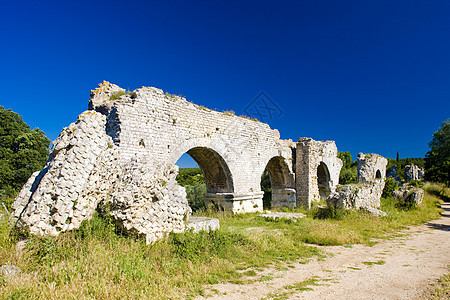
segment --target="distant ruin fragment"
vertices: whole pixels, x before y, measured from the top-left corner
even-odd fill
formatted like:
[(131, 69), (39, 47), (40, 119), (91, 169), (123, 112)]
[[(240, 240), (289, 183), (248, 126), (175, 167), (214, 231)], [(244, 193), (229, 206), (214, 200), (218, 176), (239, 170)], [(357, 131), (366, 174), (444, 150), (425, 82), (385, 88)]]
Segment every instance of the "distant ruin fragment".
[(409, 165), (406, 165), (405, 168), (405, 175), (404, 173), (405, 181), (408, 182), (414, 180), (420, 180), (422, 179), (424, 175), (424, 171), (423, 168), (413, 164)]
[(380, 200), (385, 184), (387, 159), (377, 154), (367, 154), (359, 153), (357, 157), (358, 184), (354, 185), (354, 184), (338, 187), (338, 191), (330, 195), (327, 199), (327, 204), (336, 208), (350, 209), (354, 208), (358, 209), (363, 208), (376, 215), (383, 215), (384, 213), (378, 210), (381, 204)]

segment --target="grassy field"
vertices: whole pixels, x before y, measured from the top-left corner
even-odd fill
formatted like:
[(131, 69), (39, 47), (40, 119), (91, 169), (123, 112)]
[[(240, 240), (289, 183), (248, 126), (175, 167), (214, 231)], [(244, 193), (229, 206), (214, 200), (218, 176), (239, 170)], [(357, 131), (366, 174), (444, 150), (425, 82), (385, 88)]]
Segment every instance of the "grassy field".
[(84, 222), (79, 230), (62, 234), (58, 237), (44, 237), (28, 236), (24, 251), (16, 249), (17, 236), (4, 218), (0, 222), (0, 265), (17, 265), (23, 270), (22, 274), (14, 278), (0, 277), (0, 299), (39, 299), (110, 298), (114, 299), (134, 298), (163, 299), (190, 298), (203, 293), (204, 285), (225, 282), (244, 283), (259, 279), (257, 273), (266, 267), (284, 268), (294, 261), (306, 261), (315, 256), (325, 256), (315, 245), (348, 245), (358, 243), (372, 245), (376, 239), (392, 237), (399, 230), (408, 226), (420, 224), (440, 216), (439, 199), (450, 195), (441, 193), (443, 186), (427, 185), (423, 206), (407, 211), (396, 208), (394, 199), (383, 199), (381, 209), (389, 214), (385, 217), (376, 217), (361, 211), (344, 212), (315, 207), (308, 212), (302, 211), (308, 216), (296, 222), (285, 220), (274, 222), (267, 221), (254, 214), (231, 215), (215, 214), (220, 219), (221, 229), (211, 232), (172, 234), (151, 245), (146, 245), (144, 241), (117, 234), (110, 220), (96, 216), (88, 222)]

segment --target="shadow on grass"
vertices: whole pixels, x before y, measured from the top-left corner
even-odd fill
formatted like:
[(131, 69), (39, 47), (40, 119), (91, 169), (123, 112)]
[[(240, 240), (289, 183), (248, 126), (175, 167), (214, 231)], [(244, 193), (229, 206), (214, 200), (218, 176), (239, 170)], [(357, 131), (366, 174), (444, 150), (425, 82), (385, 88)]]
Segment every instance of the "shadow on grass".
[(441, 199), (445, 202), (450, 202), (450, 197), (444, 194), (443, 191), (435, 190), (436, 189), (432, 189), (428, 190), (429, 193), (436, 197)]

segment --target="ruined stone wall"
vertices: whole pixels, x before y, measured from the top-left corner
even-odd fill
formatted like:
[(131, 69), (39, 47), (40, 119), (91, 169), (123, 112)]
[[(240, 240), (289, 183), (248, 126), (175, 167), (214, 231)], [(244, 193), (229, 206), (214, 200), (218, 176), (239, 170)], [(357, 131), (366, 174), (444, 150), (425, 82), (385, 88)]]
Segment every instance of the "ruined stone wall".
[(127, 232), (146, 237), (148, 243), (170, 231), (182, 231), (191, 212), (186, 199), (185, 189), (176, 184), (177, 168), (174, 163), (185, 153), (190, 154), (203, 170), (207, 187), (206, 199), (228, 211), (237, 212), (261, 211), (263, 193), (260, 188), (261, 176), (265, 169), (269, 170), (273, 188), (272, 197), (274, 206), (294, 206), (299, 203), (308, 208), (312, 200), (318, 200), (321, 194), (332, 192), (337, 183), (342, 163), (337, 157), (337, 150), (334, 142), (320, 142), (304, 138), (296, 144), (290, 140), (281, 140), (279, 132), (258, 121), (243, 117), (239, 117), (230, 112), (220, 113), (189, 102), (182, 97), (170, 95), (158, 89), (146, 87), (130, 92), (104, 81), (98, 88), (92, 91), (89, 106), (90, 110), (81, 114), (77, 121), (63, 130), (56, 141), (45, 168), (31, 177), (18, 196), (13, 205), (14, 215), (19, 225), (28, 227), (32, 233), (53, 235), (79, 227), (82, 221), (88, 219), (97, 211), (102, 214), (108, 214)]
[(376, 179), (385, 179), (386, 175), (386, 168), (388, 161), (383, 157), (377, 154), (367, 154), (359, 153), (357, 157), (357, 169), (358, 175), (357, 179), (358, 183), (372, 182)]
[(334, 191), (336, 186), (339, 182), (339, 174), (343, 164), (341, 160), (337, 156), (337, 148), (334, 141), (316, 141), (310, 138), (299, 138), (296, 149), (296, 179), (297, 205), (309, 209), (312, 201), (319, 201), (321, 197), (321, 190), (325, 193), (329, 194)]
[(176, 184), (177, 166), (163, 164), (153, 165), (146, 162), (147, 155), (135, 156), (123, 165), (120, 159), (121, 155), (119, 147), (113, 145), (111, 137), (105, 133), (105, 116), (93, 111), (87, 111), (80, 115), (77, 121), (62, 131), (55, 143), (46, 167), (41, 171), (33, 174), (16, 199), (12, 207), (19, 226), (25, 226), (34, 234), (43, 234), (57, 235), (61, 232), (78, 228), (82, 221), (89, 219), (98, 208), (104, 208), (102, 213), (111, 215), (126, 232), (146, 237), (149, 243), (167, 232), (174, 231), (179, 232), (184, 230), (185, 223), (190, 213), (184, 189)]
[(97, 203), (91, 203), (82, 196), (86, 189), (87, 182), (99, 156), (108, 149), (108, 143), (112, 143), (111, 138), (104, 133), (105, 116), (93, 111), (88, 111), (80, 115), (76, 123), (72, 123), (69, 127), (65, 128), (55, 142), (47, 164), (42, 171), (34, 173), (21, 191), (13, 204), (14, 216), (21, 222), (30, 227), (31, 232), (37, 234), (50, 234), (55, 235), (62, 231), (70, 230), (79, 226), (81, 221), (91, 216)]
[(330, 195), (327, 199), (327, 204), (333, 206), (336, 208), (350, 209), (354, 208), (358, 209), (363, 208), (369, 210), (380, 207), (380, 200), (384, 187), (384, 181), (379, 181), (377, 182), (372, 182), (359, 185), (348, 185), (340, 187), (338, 191)]
[[(289, 141), (281, 141), (278, 130), (273, 130), (266, 124), (250, 119), (236, 116), (232, 113), (222, 113), (188, 102), (182, 97), (166, 94), (160, 89), (145, 87), (135, 90), (133, 95), (124, 95), (118, 100), (109, 100), (110, 95), (116, 91), (121, 91), (119, 87), (106, 83), (92, 94), (90, 103), (92, 108), (102, 112), (108, 111), (108, 119), (107, 128), (110, 128), (109, 134), (114, 137), (114, 143), (122, 149), (121, 161), (127, 161), (143, 151), (150, 151), (149, 160), (155, 163), (163, 162), (174, 163), (185, 153), (189, 153), (202, 168), (202, 163), (209, 166), (222, 159), (221, 163), (211, 168), (204, 167), (209, 198), (216, 201), (235, 199), (232, 210), (236, 212), (243, 211), (262, 211), (262, 193), (260, 189), (260, 177), (270, 159), (275, 156), (282, 156), (292, 166), (292, 152)], [(218, 179), (225, 182), (218, 184)]]
[(409, 165), (406, 165), (405, 168), (405, 181), (408, 182), (412, 180), (418, 180), (422, 179), (424, 175), (424, 171), (423, 168), (413, 164)]
[(377, 154), (367, 154), (359, 153), (357, 159), (358, 184), (352, 184), (338, 187), (337, 191), (333, 192), (327, 199), (327, 204), (336, 208), (350, 209), (354, 208), (358, 209), (363, 208), (376, 215), (384, 215), (385, 213), (378, 210), (381, 204), (380, 200), (385, 184), (385, 179), (387, 159)]

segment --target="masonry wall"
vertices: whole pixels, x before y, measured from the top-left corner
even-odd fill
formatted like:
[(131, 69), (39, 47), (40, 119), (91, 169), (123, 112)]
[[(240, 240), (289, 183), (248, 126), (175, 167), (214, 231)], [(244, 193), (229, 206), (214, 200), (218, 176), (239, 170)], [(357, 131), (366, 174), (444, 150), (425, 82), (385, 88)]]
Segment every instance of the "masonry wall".
[[(174, 164), (184, 153), (188, 153), (196, 159), (200, 166), (210, 157), (215, 155), (223, 159), (223, 163), (212, 168), (220, 169), (226, 165), (225, 175), (211, 170), (210, 178), (211, 183), (207, 184), (208, 194), (226, 193), (237, 199), (253, 198), (250, 210), (262, 210), (262, 193), (260, 187), (260, 178), (270, 159), (276, 156), (283, 157), (288, 165), (289, 171), (293, 173), (293, 166), (292, 147), (296, 147), (294, 142), (281, 140), (278, 130), (273, 130), (265, 123), (237, 116), (230, 112), (221, 113), (189, 102), (182, 97), (166, 94), (161, 89), (145, 87), (134, 91), (135, 97), (131, 95), (124, 95), (118, 100), (113, 101), (109, 100), (111, 93), (122, 90), (118, 87), (105, 82), (91, 97), (91, 108), (108, 114), (107, 128), (111, 128), (109, 135), (113, 136), (115, 144), (122, 149), (122, 158), (124, 162), (141, 153), (148, 153), (149, 159), (156, 163), (162, 161)], [(229, 182), (228, 187), (214, 188), (213, 183), (224, 176)], [(217, 200), (217, 195), (209, 195), (213, 198)]]
[(174, 163), (185, 153), (190, 154), (202, 168), (207, 186), (206, 200), (232, 212), (250, 212), (262, 210), (262, 192), (260, 186), (262, 172), (268, 168), (272, 183), (274, 206), (293, 206), (301, 204), (308, 208), (312, 201), (320, 199), (320, 191), (332, 191), (337, 182), (342, 163), (337, 157), (337, 150), (334, 142), (320, 142), (304, 138), (295, 143), (290, 140), (281, 140), (279, 132), (258, 121), (236, 116), (230, 112), (221, 113), (189, 102), (181, 97), (165, 94), (162, 90), (146, 87), (130, 92), (104, 81), (98, 88), (92, 91), (89, 106), (90, 110), (80, 115), (78, 121), (65, 128), (57, 140), (46, 167), (33, 175), (21, 191), (14, 204), (14, 215), (22, 226), (28, 226), (34, 234), (55, 234), (77, 227), (105, 204), (110, 206), (108, 212), (128, 232), (145, 236), (149, 242), (169, 231), (182, 231), (190, 212), (184, 189), (176, 184), (177, 168)]
[[(296, 180), (297, 202), (297, 206), (302, 206), (309, 210), (313, 201), (319, 201), (321, 197), (319, 191), (319, 182), (326, 182), (326, 187), (325, 188), (329, 194), (334, 191), (336, 186), (339, 182), (339, 174), (343, 164), (341, 160), (337, 156), (337, 148), (334, 141), (316, 141), (310, 138), (300, 138), (297, 143), (296, 152)], [(321, 164), (325, 165), (326, 174), (325, 178), (319, 178), (318, 173), (318, 169)]]

